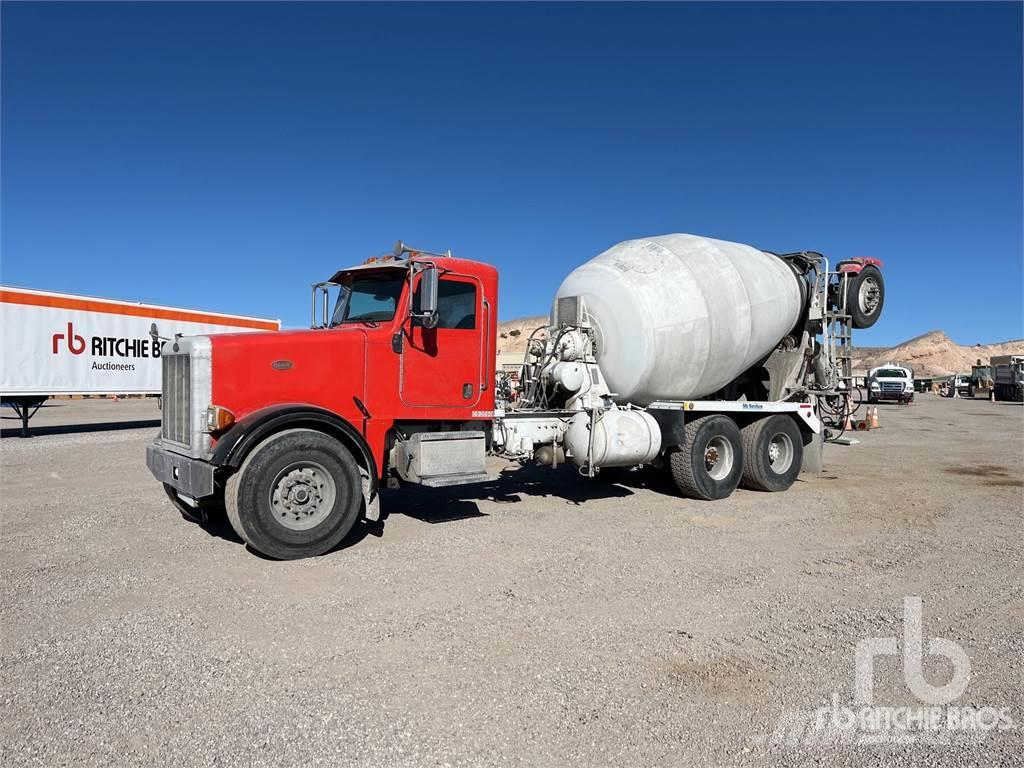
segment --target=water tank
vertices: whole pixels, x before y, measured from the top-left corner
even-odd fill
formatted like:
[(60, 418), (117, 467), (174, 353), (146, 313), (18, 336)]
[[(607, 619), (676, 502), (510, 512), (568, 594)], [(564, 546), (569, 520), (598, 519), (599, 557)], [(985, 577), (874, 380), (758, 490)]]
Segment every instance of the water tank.
[(619, 402), (646, 405), (657, 400), (697, 399), (714, 393), (769, 353), (795, 325), (802, 311), (803, 291), (800, 279), (783, 260), (747, 245), (684, 234), (672, 234), (621, 242), (574, 270), (561, 284), (556, 297), (581, 296), (597, 335), (599, 366)]

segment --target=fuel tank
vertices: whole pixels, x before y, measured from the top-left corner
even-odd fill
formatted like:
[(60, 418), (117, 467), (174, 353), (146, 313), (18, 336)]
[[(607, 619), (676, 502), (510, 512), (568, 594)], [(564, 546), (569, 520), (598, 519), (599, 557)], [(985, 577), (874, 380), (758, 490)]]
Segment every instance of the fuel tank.
[(555, 298), (581, 296), (597, 335), (597, 361), (618, 402), (646, 405), (658, 400), (698, 399), (716, 392), (769, 353), (795, 327), (803, 308), (805, 292), (802, 281), (784, 260), (747, 245), (684, 234), (670, 234), (621, 242), (575, 269), (562, 283)]

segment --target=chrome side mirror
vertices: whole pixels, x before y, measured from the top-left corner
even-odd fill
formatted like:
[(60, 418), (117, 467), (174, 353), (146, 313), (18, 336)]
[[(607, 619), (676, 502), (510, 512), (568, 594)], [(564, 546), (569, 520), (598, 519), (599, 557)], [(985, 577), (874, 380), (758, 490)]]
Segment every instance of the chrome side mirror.
[(330, 298), (329, 289), (332, 283), (328, 282), (317, 283), (312, 286), (311, 328), (316, 329), (329, 327), (330, 323)]
[(422, 327), (430, 329), (436, 327), (438, 320), (438, 270), (434, 265), (430, 264), (423, 267), (418, 288), (419, 304), (414, 316)]

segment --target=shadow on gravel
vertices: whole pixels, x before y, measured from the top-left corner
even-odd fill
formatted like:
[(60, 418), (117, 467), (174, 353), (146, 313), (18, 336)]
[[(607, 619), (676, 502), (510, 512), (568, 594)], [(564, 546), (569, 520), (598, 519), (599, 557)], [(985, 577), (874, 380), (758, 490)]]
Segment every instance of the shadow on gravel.
[[(224, 514), (212, 514), (206, 522), (198, 522), (182, 514), (182, 524), (191, 524), (211, 537), (222, 539), (237, 545), (245, 546), (248, 552), (259, 559), (271, 562), (280, 562), (274, 558), (265, 555), (249, 547), (245, 543), (235, 532)], [(339, 545), (322, 556), (326, 556), (338, 551), (346, 549), (357, 544), (368, 536), (379, 537), (383, 535), (383, 522), (373, 522), (365, 520), (361, 520)]]
[(647, 487), (640, 478), (645, 472), (606, 472), (595, 481), (580, 476), (572, 465), (550, 468), (531, 465), (520, 468), (507, 467), (492, 481), (448, 488), (430, 489), (417, 487), (383, 490), (381, 494), (381, 508), (432, 524), (487, 516), (479, 508), (477, 501), (486, 500), (498, 503), (520, 503), (522, 496), (556, 497), (577, 505), (592, 499), (628, 497), (634, 493), (629, 487)]
[[(633, 488), (647, 488), (672, 493), (673, 488), (665, 473), (649, 470), (606, 470), (595, 481), (581, 476), (571, 464), (555, 469), (530, 465), (522, 468), (506, 468), (493, 481), (449, 488), (429, 489), (416, 486), (399, 489), (381, 489), (382, 520), (378, 522), (361, 520), (340, 544), (327, 555), (356, 545), (368, 536), (382, 537), (389, 514), (400, 514), (431, 524), (486, 517), (477, 504), (479, 500), (514, 504), (522, 501), (521, 496), (556, 497), (573, 504), (581, 504), (588, 500), (604, 498), (621, 498), (633, 495)], [(183, 525), (190, 522), (208, 535), (238, 544), (245, 544), (234, 531), (223, 511), (210, 511), (208, 520), (200, 523), (182, 514)], [(252, 554), (264, 560), (274, 560), (249, 549)]]
[[(161, 423), (159, 419), (142, 420), (58, 425), (34, 426), (30, 424), (28, 437), (51, 435), (60, 435), (134, 429), (149, 428), (159, 429)], [(0, 429), (0, 438), (21, 437), (21, 426)], [(3, 416), (4, 421), (13, 417)]]

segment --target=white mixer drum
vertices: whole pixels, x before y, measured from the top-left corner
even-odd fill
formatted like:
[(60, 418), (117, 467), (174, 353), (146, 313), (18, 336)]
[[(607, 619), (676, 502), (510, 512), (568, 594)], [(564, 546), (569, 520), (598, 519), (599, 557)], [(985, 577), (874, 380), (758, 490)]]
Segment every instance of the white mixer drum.
[(598, 363), (618, 402), (646, 405), (657, 400), (698, 399), (717, 391), (771, 351), (798, 322), (803, 302), (800, 280), (783, 260), (750, 246), (686, 234), (674, 234), (621, 242), (574, 270), (561, 284), (556, 298), (581, 295), (597, 335)]

